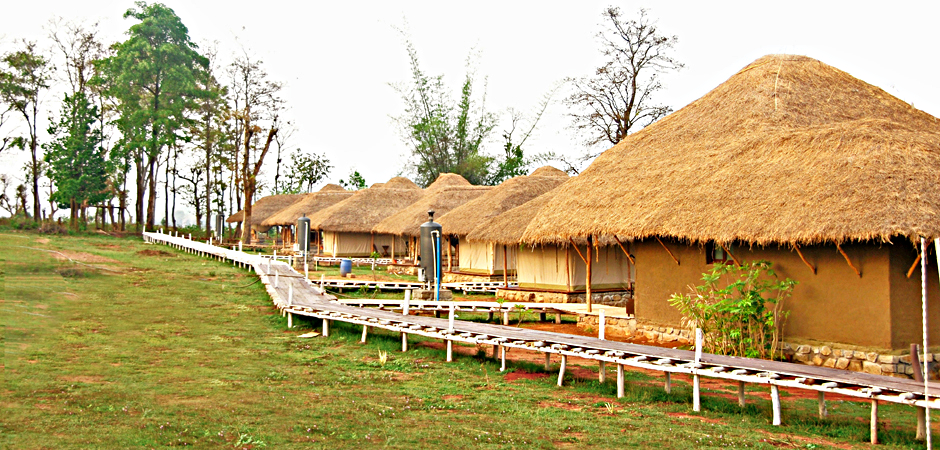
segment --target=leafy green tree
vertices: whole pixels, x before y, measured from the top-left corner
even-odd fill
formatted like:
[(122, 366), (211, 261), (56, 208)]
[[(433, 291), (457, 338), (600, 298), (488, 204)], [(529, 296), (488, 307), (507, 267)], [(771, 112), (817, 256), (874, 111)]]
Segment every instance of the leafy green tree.
[(339, 185), (348, 190), (359, 190), (364, 189), (368, 186), (365, 180), (357, 170), (353, 170), (350, 174), (346, 180), (341, 179), (338, 181)]
[(278, 182), (275, 190), (275, 194), (292, 194), (297, 193), (310, 192), (317, 183), (326, 178), (333, 167), (325, 156), (314, 153), (307, 154), (298, 149), (297, 151), (291, 154), (291, 164), (284, 176), (284, 179)]
[(70, 220), (72, 228), (77, 228), (78, 211), (82, 211), (83, 218), (85, 207), (104, 201), (111, 196), (108, 181), (111, 168), (106, 157), (106, 152), (101, 145), (103, 139), (101, 130), (95, 126), (100, 123), (100, 114), (98, 108), (89, 102), (85, 94), (79, 93), (66, 97), (63, 102), (63, 109), (59, 121), (50, 125), (48, 132), (54, 139), (43, 146), (46, 151), (44, 159), (48, 164), (48, 174), (58, 188), (52, 195), (54, 201), (70, 209), (71, 215)]
[(199, 54), (196, 46), (191, 40), (186, 27), (172, 9), (160, 3), (149, 4), (141, 1), (136, 3), (137, 8), (128, 9), (123, 16), (140, 21), (129, 28), (127, 40), (112, 45), (113, 55), (99, 61), (100, 74), (97, 83), (106, 87), (104, 93), (116, 99), (118, 117), (115, 122), (122, 135), (119, 148), (130, 156), (136, 166), (136, 219), (139, 227), (144, 225), (144, 193), (149, 192), (146, 204), (146, 226), (152, 228), (154, 223), (158, 166), (162, 151), (186, 138), (181, 132), (190, 122), (186, 114), (196, 106), (194, 100), (204, 95), (197, 85), (197, 77), (208, 65), (207, 59)]
[[(220, 160), (222, 151), (231, 140), (225, 128), (227, 119), (232, 115), (228, 105), (228, 89), (217, 81), (217, 51), (214, 45), (206, 48), (205, 55), (208, 61), (207, 70), (197, 73), (197, 85), (206, 94), (197, 99), (197, 108), (194, 112), (195, 118), (189, 132), (192, 138), (201, 172), (205, 175), (202, 200), (189, 199), (190, 204), (197, 208), (197, 225), (202, 215), (198, 214), (200, 205), (205, 205), (205, 229), (208, 234), (211, 230), (211, 215), (212, 195), (215, 185), (221, 182), (222, 177)], [(200, 177), (192, 166), (187, 182)], [(199, 187), (194, 184), (190, 189), (195, 193), (199, 191)]]
[(22, 49), (4, 55), (2, 59), (4, 67), (0, 67), (0, 102), (19, 113), (26, 121), (29, 137), (13, 137), (8, 143), (21, 149), (30, 149), (31, 159), (27, 172), (33, 196), (33, 216), (36, 221), (41, 219), (39, 188), (39, 180), (42, 166), (39, 154), (38, 128), (40, 93), (49, 88), (49, 84), (54, 68), (49, 62), (47, 57), (38, 50), (35, 42), (22, 41)]
[(409, 40), (405, 40), (412, 74), (411, 84), (393, 85), (405, 103), (405, 112), (396, 119), (401, 127), (404, 140), (410, 146), (419, 185), (426, 186), (433, 182), (439, 174), (448, 172), (460, 174), (473, 184), (485, 184), (493, 158), (481, 152), (484, 143), (496, 126), (497, 116), (484, 110), (483, 100), (476, 101), (473, 96), (475, 80), (469, 57), (467, 70), (461, 89), (459, 101), (455, 104), (447, 91), (442, 75), (430, 76), (422, 71), (415, 48)]

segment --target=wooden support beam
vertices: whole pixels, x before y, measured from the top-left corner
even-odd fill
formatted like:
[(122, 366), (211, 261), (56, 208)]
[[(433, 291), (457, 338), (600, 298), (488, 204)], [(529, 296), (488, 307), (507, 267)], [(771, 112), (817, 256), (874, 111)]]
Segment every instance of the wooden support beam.
[(509, 287), (508, 280), (508, 264), (507, 260), (508, 246), (503, 244), (503, 273), (504, 285), (507, 289)]
[(871, 412), (870, 435), (870, 444), (878, 444), (878, 428), (877, 424), (878, 416), (878, 401), (875, 399), (871, 399)]
[(592, 312), (592, 259), (593, 237), (588, 235), (587, 242), (587, 247), (586, 252), (587, 256), (586, 261), (586, 299), (587, 311), (588, 313)]
[(825, 392), (819, 390), (818, 395), (818, 414), (820, 418), (826, 418), (828, 414), (826, 402), (825, 397)]
[(907, 278), (911, 278), (912, 275), (919, 264), (921, 259), (921, 255), (918, 251), (918, 255), (906, 274)]
[(370, 328), (366, 325), (363, 325), (363, 327), (361, 339), (360, 343), (366, 343), (367, 341), (368, 328)]
[(845, 259), (850, 267), (853, 269), (860, 279), (862, 275), (859, 269), (855, 267), (855, 266), (850, 259), (846, 253), (841, 249), (841, 245), (837, 243), (837, 249)]
[(575, 249), (579, 256), (581, 260), (587, 264), (587, 260), (583, 254), (580, 251), (577, 246), (573, 241), (571, 238), (568, 239), (571, 245)]
[(622, 243), (616, 235), (613, 235), (614, 238), (625, 255), (632, 264), (635, 264), (635, 260), (631, 254), (626, 250)]
[(779, 388), (776, 384), (772, 384), (771, 387), (772, 415), (772, 426), (779, 426), (782, 424), (781, 413), (781, 405), (780, 401)]
[(624, 386), (625, 382), (624, 378), (624, 366), (621, 364), (617, 364), (617, 398), (624, 398)]
[(746, 404), (745, 385), (744, 381), (738, 381), (738, 401), (739, 407), (744, 408)]
[(551, 362), (551, 353), (546, 352), (545, 355), (544, 369), (545, 371), (549, 371), (550, 370)]
[(561, 356), (561, 361), (557, 384), (560, 388), (563, 384), (563, 380), (565, 373), (567, 361), (567, 356), (563, 354)]
[(599, 361), (599, 383), (604, 383), (606, 380), (606, 372), (605, 361)]
[(727, 255), (731, 256), (732, 259), (737, 266), (741, 266), (741, 263), (733, 253), (723, 244), (718, 243), (720, 244), (718, 244)]
[(671, 376), (671, 372), (665, 372), (665, 376), (664, 389), (666, 393), (667, 394), (671, 394), (672, 389)]
[(675, 262), (678, 265), (680, 265), (680, 262), (676, 257), (660, 239), (659, 237), (655, 237), (655, 238), (661, 245)]

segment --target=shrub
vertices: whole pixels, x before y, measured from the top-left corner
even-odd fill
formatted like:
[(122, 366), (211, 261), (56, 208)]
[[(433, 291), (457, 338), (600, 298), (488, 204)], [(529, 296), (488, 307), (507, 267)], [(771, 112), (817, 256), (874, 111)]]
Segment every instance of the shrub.
[(674, 294), (669, 302), (682, 313), (684, 323), (693, 328), (701, 328), (704, 335), (703, 350), (712, 353), (746, 357), (772, 359), (780, 349), (780, 339), (782, 326), (789, 313), (783, 310), (784, 300), (792, 294), (792, 290), (797, 282), (790, 279), (778, 280), (768, 261), (760, 260), (741, 264), (716, 264), (711, 271), (703, 274), (704, 284), (691, 289), (691, 294)]

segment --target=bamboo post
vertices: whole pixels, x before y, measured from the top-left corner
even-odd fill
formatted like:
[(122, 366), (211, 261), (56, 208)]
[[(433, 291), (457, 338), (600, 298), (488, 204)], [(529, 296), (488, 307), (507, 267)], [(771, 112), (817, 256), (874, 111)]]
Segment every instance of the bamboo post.
[(738, 381), (738, 401), (739, 407), (744, 408), (746, 404), (745, 387), (745, 383), (742, 381)]
[(617, 398), (624, 398), (624, 368), (622, 364), (617, 364)]
[(820, 418), (825, 418), (828, 414), (826, 402), (825, 397), (825, 392), (819, 390), (818, 395), (818, 414)]
[[(700, 399), (700, 378), (697, 372), (697, 367), (693, 371), (693, 411), (698, 412), (701, 410)], [(695, 352), (694, 361), (697, 366), (700, 361), (702, 352), (703, 336), (702, 330), (700, 328), (696, 328), (695, 333)]]
[(556, 312), (554, 320), (555, 324), (561, 324), (562, 322), (561, 314)]
[(771, 384), (771, 395), (773, 415), (772, 418), (772, 426), (779, 426), (782, 424), (781, 415), (781, 408), (779, 392), (779, 387), (775, 384)]
[(447, 267), (447, 271), (450, 272), (452, 271), (452, 251), (450, 239), (448, 236), (447, 254), (448, 262)]
[(506, 369), (506, 352), (507, 350), (505, 346), (500, 345), (501, 361), (501, 365), (500, 372), (504, 372)]
[(504, 285), (507, 289), (509, 287), (508, 282), (508, 276), (507, 249), (508, 249), (507, 245), (503, 245), (503, 273)]
[(875, 399), (871, 399), (871, 413), (870, 436), (870, 444), (878, 444), (878, 429), (877, 425), (878, 413), (878, 401)]
[(563, 384), (563, 380), (565, 373), (567, 361), (567, 355), (562, 354), (561, 357), (561, 361), (557, 384), (560, 388)]
[(588, 237), (586, 255), (586, 297), (587, 311), (588, 313), (592, 312), (592, 294), (591, 290), (592, 272), (592, 250), (593, 238), (589, 235)]

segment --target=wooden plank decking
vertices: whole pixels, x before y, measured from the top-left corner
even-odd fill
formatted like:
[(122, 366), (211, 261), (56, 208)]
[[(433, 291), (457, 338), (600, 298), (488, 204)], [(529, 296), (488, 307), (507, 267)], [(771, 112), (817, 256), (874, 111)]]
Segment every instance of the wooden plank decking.
[[(782, 362), (706, 354), (697, 359), (695, 352), (626, 343), (581, 336), (481, 323), (454, 320), (452, 327), (450, 319), (411, 315), (375, 308), (364, 308), (350, 305), (380, 306), (381, 302), (350, 300), (343, 304), (285, 264), (256, 255), (251, 255), (159, 233), (144, 233), (144, 239), (149, 242), (166, 244), (195, 253), (233, 261), (258, 273), (277, 307), (289, 317), (297, 315), (319, 318), (324, 320), (324, 334), (328, 334), (328, 322), (335, 320), (402, 333), (404, 345), (408, 335), (419, 335), (445, 340), (449, 347), (454, 342), (491, 345), (561, 355), (563, 359), (570, 356), (669, 373), (681, 373), (749, 383), (770, 385), (774, 394), (780, 386), (840, 394), (854, 397), (936, 409), (940, 409), (940, 400), (924, 395), (924, 385), (913, 380)], [(940, 393), (940, 382), (930, 382), (930, 394)], [(774, 409), (774, 423), (779, 424), (779, 404)], [(450, 312), (451, 302), (435, 302), (446, 309)], [(454, 310), (471, 306), (455, 302)], [(618, 393), (622, 391), (622, 377), (618, 377)]]

